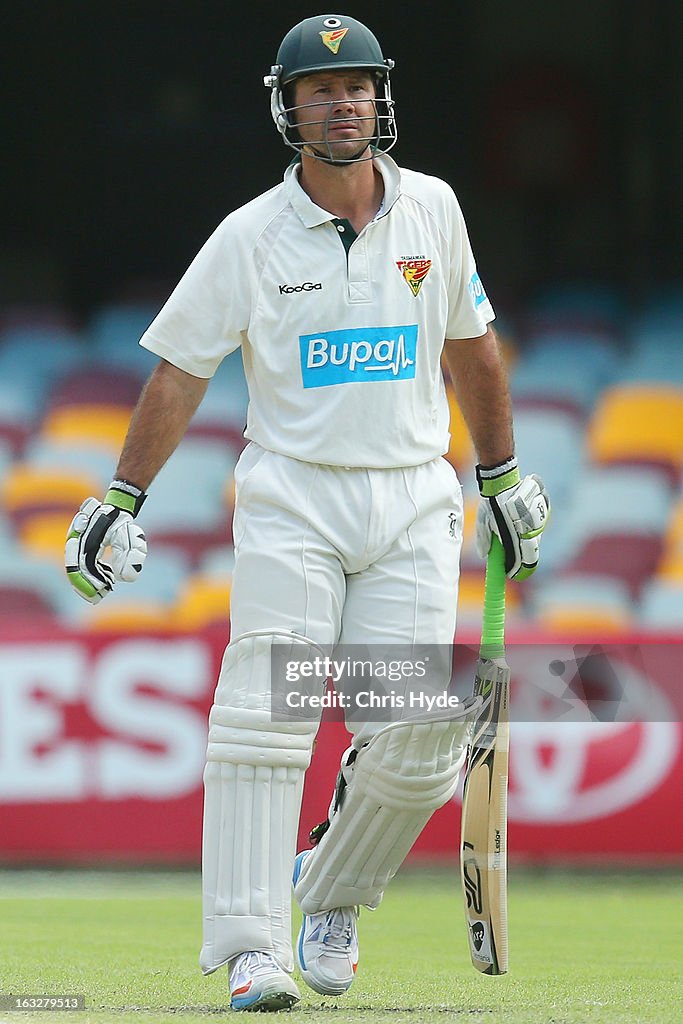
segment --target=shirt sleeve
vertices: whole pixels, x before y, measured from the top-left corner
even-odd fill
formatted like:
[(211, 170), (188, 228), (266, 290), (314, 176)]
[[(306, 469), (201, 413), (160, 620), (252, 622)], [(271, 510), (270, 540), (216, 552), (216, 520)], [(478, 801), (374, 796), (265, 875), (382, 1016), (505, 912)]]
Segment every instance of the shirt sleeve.
[(489, 301), (478, 273), (465, 222), (460, 206), (453, 192), (449, 188), (449, 215), (447, 221), (450, 225), (450, 233), (451, 259), (449, 281), (449, 307), (446, 334), (447, 339), (461, 339), (478, 337), (486, 333), (488, 323), (495, 319), (495, 313)]
[(161, 310), (140, 339), (140, 345), (188, 373), (201, 378), (211, 378), (224, 358), (239, 346), (249, 321), (249, 284), (245, 262), (239, 251), (238, 243), (228, 217), (208, 239), (180, 280)]

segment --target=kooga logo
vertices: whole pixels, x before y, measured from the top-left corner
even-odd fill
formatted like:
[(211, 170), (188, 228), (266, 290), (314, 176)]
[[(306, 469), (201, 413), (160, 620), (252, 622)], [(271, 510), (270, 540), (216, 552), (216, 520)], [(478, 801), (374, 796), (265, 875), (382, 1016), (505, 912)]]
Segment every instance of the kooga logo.
[(309, 292), (315, 290), (322, 290), (322, 283), (304, 282), (303, 284), (294, 286), (279, 284), (279, 292), (281, 295), (305, 292)]
[(300, 336), (300, 353), (303, 385), (305, 389), (353, 382), (384, 381), (414, 378), (418, 332), (418, 324), (387, 327), (362, 328), (325, 332)]

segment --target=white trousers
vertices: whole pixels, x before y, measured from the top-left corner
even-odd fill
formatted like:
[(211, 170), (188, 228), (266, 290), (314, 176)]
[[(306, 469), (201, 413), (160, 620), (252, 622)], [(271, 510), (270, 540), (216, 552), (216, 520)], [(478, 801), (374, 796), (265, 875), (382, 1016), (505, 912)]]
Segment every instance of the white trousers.
[(231, 595), (231, 630), (233, 637), (255, 629), (293, 629), (322, 646), (339, 643), (451, 644), (454, 636), (463, 514), (462, 491), (453, 467), (442, 457), (416, 467), (393, 469), (347, 469), (300, 462), (265, 450), (252, 443), (244, 450), (235, 472), (237, 498), (234, 523), (236, 561)]
[[(454, 470), (442, 457), (416, 467), (392, 469), (349, 469), (305, 463), (265, 450), (251, 442), (243, 452), (235, 472), (236, 492), (234, 531), (236, 561), (231, 594), (231, 638), (219, 680), (212, 720), (216, 740), (205, 776), (204, 849), (204, 943), (200, 964), (208, 974), (240, 952), (258, 948), (273, 952), (285, 969), (291, 969), (288, 905), (291, 874), (306, 753), (303, 747), (296, 768), (288, 751), (287, 725), (270, 725), (261, 717), (269, 687), (267, 652), (258, 650), (251, 668), (237, 650), (248, 650), (241, 638), (254, 632), (295, 633), (326, 649), (338, 644), (452, 644), (454, 635), (463, 516), (462, 491)], [(357, 748), (369, 742), (386, 722), (347, 722)], [(262, 845), (280, 851), (277, 874), (257, 863)], [(258, 909), (250, 908), (247, 889), (251, 883), (260, 900)], [(253, 808), (248, 817), (233, 812), (237, 806)], [(245, 748), (245, 768), (236, 752)], [(234, 828), (246, 838), (230, 839)], [(247, 795), (253, 774), (254, 798)], [(255, 700), (245, 697), (245, 685)]]

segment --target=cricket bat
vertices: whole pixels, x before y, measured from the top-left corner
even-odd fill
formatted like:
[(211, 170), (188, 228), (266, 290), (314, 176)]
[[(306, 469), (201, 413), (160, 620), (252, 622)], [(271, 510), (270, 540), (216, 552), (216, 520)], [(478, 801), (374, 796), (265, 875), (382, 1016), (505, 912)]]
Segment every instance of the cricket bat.
[(508, 971), (507, 889), (507, 809), (510, 671), (505, 659), (505, 573), (503, 548), (495, 534), (487, 560), (482, 634), (473, 695), (482, 697), (484, 702), (474, 723), (465, 774), (461, 824), (461, 874), (472, 965), (481, 972), (490, 975), (502, 975)]

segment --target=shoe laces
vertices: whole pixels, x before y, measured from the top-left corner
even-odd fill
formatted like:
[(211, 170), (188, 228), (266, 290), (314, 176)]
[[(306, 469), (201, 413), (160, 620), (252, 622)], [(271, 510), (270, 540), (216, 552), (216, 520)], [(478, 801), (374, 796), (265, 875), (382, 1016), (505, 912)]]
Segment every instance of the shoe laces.
[(352, 943), (355, 914), (355, 910), (347, 908), (338, 908), (328, 913), (326, 919), (327, 928), (321, 942), (330, 949), (347, 952)]
[(271, 956), (260, 951), (251, 951), (240, 956), (239, 969), (240, 974), (255, 976), (264, 971), (272, 972), (276, 965)]

